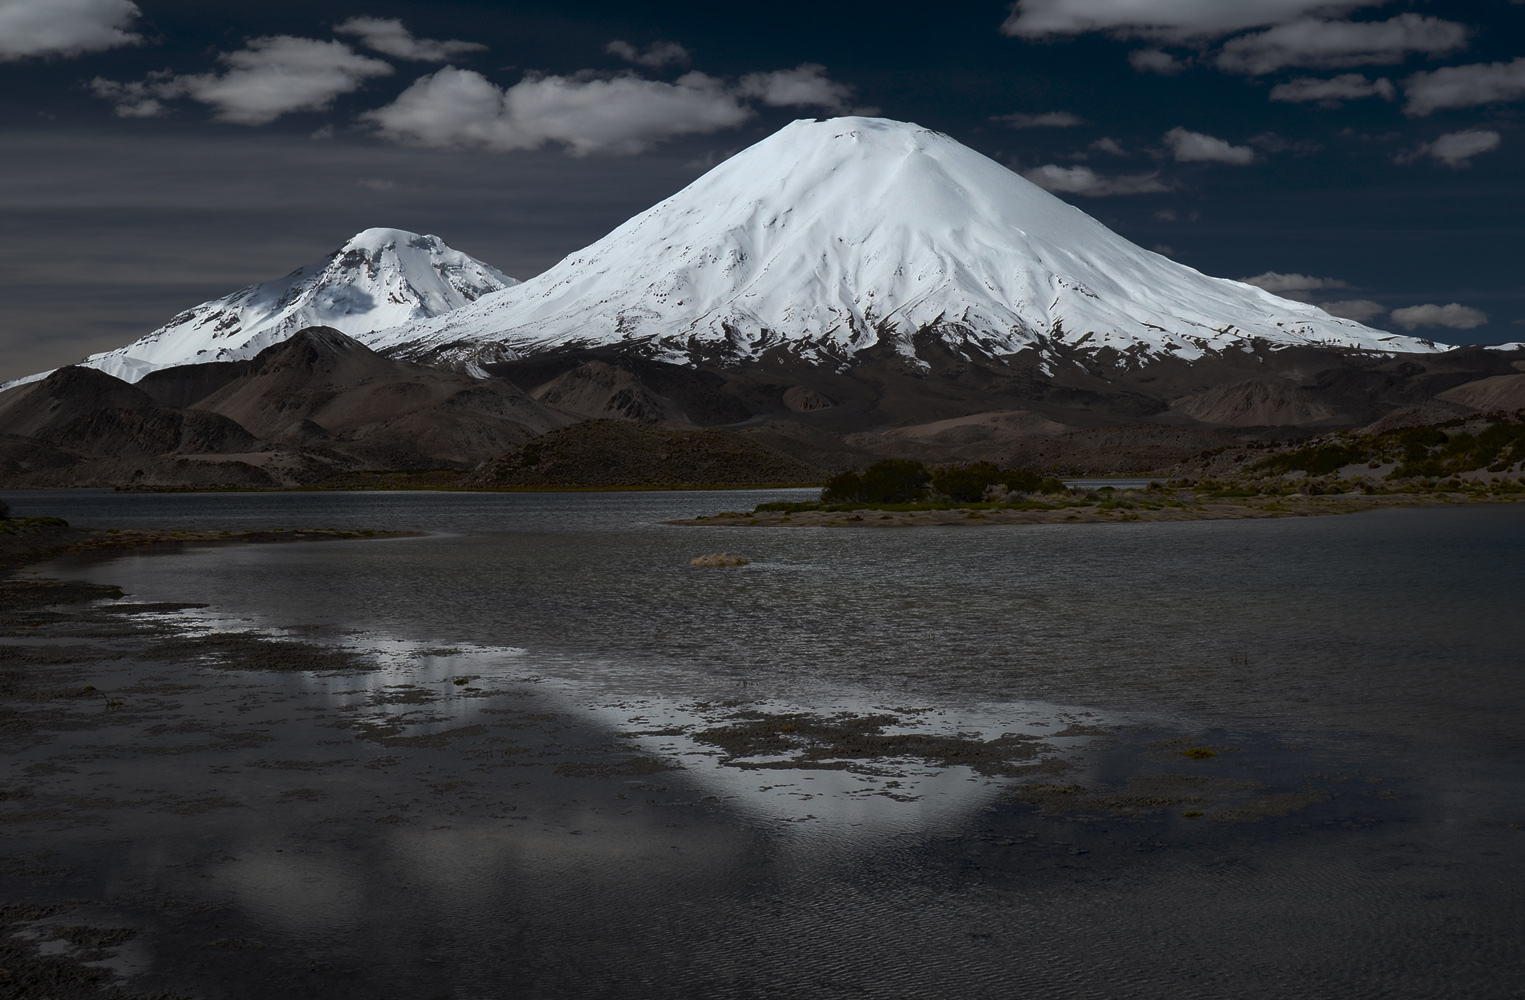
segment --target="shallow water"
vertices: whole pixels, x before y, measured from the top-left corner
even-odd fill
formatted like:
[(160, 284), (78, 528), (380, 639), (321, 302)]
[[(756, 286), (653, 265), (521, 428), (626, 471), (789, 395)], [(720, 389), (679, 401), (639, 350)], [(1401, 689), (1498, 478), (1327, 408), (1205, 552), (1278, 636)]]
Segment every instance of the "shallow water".
[[(61, 738), (17, 766), (74, 760), (80, 794), (149, 787), (229, 807), (117, 814), (106, 836), (71, 832), (62, 841), (102, 896), (120, 901), (184, 894), (216, 901), (231, 939), (263, 942), (192, 959), (122, 953), (147, 983), (250, 997), (279, 983), (334, 995), (605, 996), (929, 996), (1510, 996), (1525, 986), (1514, 952), (1522, 868), (1522, 589), (1525, 507), (1432, 508), (1286, 520), (903, 529), (692, 528), (661, 523), (790, 493), (140, 495), (7, 493), (17, 515), (56, 513), (79, 525), (200, 528), (365, 527), (431, 531), (418, 539), (199, 549), (40, 569), (118, 583), (137, 601), (206, 601), (176, 628), (244, 628), (353, 644), (388, 664), (365, 677), (226, 672), (132, 724), (133, 753)], [(934, 737), (1033, 737), (1052, 770), (1004, 776), (923, 760), (860, 761), (848, 768), (742, 767), (697, 735), (747, 709), (777, 718), (889, 712), (903, 731)], [(243, 726), (264, 742), (161, 758), (142, 752), (182, 717)], [(1035, 782), (1134, 793), (1073, 808), (1014, 790)], [(693, 569), (689, 558), (725, 549), (753, 560), (741, 569)], [(1182, 818), (1181, 782), (1207, 788), (1204, 820)], [(676, 770), (621, 773), (633, 751)], [(149, 940), (189, 941), (193, 931), (171, 921)], [(1220, 748), (1209, 761), (1181, 757), (1189, 744)], [(280, 953), (266, 979), (242, 969)]]

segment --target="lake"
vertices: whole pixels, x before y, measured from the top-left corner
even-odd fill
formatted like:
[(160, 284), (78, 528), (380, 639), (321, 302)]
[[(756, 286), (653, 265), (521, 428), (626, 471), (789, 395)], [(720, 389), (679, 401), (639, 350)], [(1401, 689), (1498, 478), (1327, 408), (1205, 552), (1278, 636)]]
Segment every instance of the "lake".
[[(18, 516), (54, 514), (82, 527), (375, 528), (426, 532), (417, 538), (195, 549), (35, 567), (43, 575), (118, 583), (132, 602), (205, 604), (153, 613), (155, 636), (243, 635), (353, 650), (366, 669), (296, 672), (146, 653), (129, 640), (87, 668), (125, 703), (108, 721), (62, 728), (9, 754), (10, 784), (57, 798), (55, 812), (10, 824), (30, 871), (65, 866), (72, 874), (39, 890), (91, 899), (98, 917), (139, 931), (110, 961), (135, 987), (211, 996), (670, 997), (1517, 996), (1525, 987), (1516, 938), (1525, 921), (1525, 671), (1524, 507), (1415, 508), (1281, 520), (874, 529), (683, 527), (663, 522), (813, 492), (128, 494), (65, 491), (4, 494)], [(748, 558), (743, 568), (692, 568), (692, 557), (725, 550)]]

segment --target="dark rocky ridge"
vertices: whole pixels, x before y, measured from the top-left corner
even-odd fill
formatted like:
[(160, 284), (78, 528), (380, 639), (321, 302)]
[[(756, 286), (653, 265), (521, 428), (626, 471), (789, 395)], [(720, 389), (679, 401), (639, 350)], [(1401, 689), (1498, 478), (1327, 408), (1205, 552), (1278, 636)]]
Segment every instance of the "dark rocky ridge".
[(762, 443), (737, 434), (710, 429), (692, 430), (605, 419), (579, 423), (544, 435), (488, 465), (472, 481), (473, 485), (488, 487), (524, 487), (570, 485), (602, 487), (663, 485), (670, 486), (753, 485), (815, 483), (825, 479), (823, 471)]
[[(1333, 349), (1272, 349), (1265, 343), (1192, 361), (1134, 358), (1111, 352), (1076, 352), (1045, 364), (1034, 349), (1007, 357), (955, 352), (935, 336), (917, 338), (915, 359), (872, 347), (841, 367), (811, 364), (783, 349), (749, 362), (676, 364), (653, 358), (642, 344), (556, 352), (488, 365), (485, 379), (378, 355), (339, 332), (313, 327), (247, 361), (193, 365), (157, 371), (134, 386), (92, 369), (70, 368), (0, 395), (0, 483), (10, 486), (270, 486), (314, 484), (363, 472), (416, 469), (476, 470), (548, 432), (585, 420), (613, 420), (673, 429), (712, 428), (711, 450), (733, 456), (716, 465), (651, 466), (635, 479), (614, 452), (606, 475), (582, 459), (566, 466), (566, 485), (804, 481), (892, 456), (934, 463), (984, 460), (1058, 473), (1150, 474), (1245, 440), (1276, 441), (1396, 420), (1433, 422), (1521, 404), (1525, 395), (1525, 352), (1467, 348), (1436, 354), (1383, 356)], [(732, 434), (759, 448), (756, 471), (737, 464), (747, 449), (723, 436)], [(519, 485), (554, 485), (543, 469)], [(793, 459), (792, 472), (776, 464), (778, 454)]]

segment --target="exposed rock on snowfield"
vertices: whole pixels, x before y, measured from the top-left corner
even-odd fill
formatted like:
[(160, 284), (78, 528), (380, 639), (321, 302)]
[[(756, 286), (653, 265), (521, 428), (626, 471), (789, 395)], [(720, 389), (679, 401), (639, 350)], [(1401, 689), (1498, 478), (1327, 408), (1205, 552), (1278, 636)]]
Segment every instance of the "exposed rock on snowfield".
[(674, 362), (732, 362), (782, 351), (813, 363), (839, 364), (882, 342), (909, 359), (917, 356), (916, 333), (929, 330), (957, 353), (1000, 356), (1033, 349), (1047, 359), (1058, 344), (1094, 356), (1198, 358), (1258, 340), (1273, 345), (1317, 345), (1359, 350), (1421, 352), (1436, 350), (1429, 342), (1379, 331), (1239, 282), (1207, 276), (1135, 245), (993, 160), (942, 134), (910, 124), (871, 117), (797, 121), (716, 167), (684, 189), (533, 279), (448, 314), (364, 336), (375, 348), (434, 363), (472, 364), (576, 347), (629, 344)]
[(361, 232), (324, 260), (299, 268), (285, 278), (253, 285), (187, 310), (162, 327), (120, 349), (93, 356), (80, 363), (134, 383), (149, 372), (172, 366), (246, 359), (308, 327), (325, 326), (354, 336), (440, 315), (518, 283), (491, 266), (448, 247), (436, 237), (380, 228)]

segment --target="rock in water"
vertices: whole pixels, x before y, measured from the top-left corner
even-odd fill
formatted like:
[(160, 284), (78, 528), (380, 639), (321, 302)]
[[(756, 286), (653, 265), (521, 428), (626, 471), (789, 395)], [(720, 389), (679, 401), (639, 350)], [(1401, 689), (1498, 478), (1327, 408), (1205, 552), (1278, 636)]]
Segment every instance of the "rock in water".
[(729, 567), (750, 565), (750, 561), (743, 557), (722, 552), (722, 553), (704, 555), (691, 560), (690, 565), (698, 567)]

